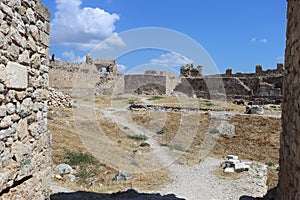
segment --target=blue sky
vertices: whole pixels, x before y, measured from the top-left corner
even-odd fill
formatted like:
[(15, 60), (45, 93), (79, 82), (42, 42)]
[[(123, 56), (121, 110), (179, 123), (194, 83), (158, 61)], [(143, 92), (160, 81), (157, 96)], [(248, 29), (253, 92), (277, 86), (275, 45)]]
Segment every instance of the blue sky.
[[(256, 64), (262, 64), (264, 69), (275, 68), (277, 62), (283, 62), (285, 46), (286, 12), (286, 0), (185, 0), (126, 0), (40, 0), (51, 10), (51, 53), (55, 53), (56, 57), (65, 61), (82, 61), (86, 53), (91, 52), (97, 45), (101, 44), (96, 55), (107, 55), (99, 50), (112, 51), (130, 46), (130, 41), (126, 40), (123, 32), (133, 29), (147, 27), (158, 27), (175, 31), (179, 34), (183, 34), (203, 47), (216, 65), (219, 71), (223, 73), (228, 68), (232, 68), (234, 72), (253, 72)], [(116, 58), (122, 72), (127, 72), (140, 66), (162, 65), (172, 70), (178, 71), (180, 65), (192, 62), (196, 65), (200, 64), (208, 68), (209, 66), (200, 55), (199, 59), (195, 59), (189, 50), (184, 51), (168, 46), (168, 48), (156, 49), (146, 49), (131, 51)], [(190, 43), (184, 39), (180, 41), (173, 38), (174, 45), (183, 46)], [(172, 37), (160, 38), (162, 43)], [(141, 35), (136, 35), (132, 38), (140, 39)]]

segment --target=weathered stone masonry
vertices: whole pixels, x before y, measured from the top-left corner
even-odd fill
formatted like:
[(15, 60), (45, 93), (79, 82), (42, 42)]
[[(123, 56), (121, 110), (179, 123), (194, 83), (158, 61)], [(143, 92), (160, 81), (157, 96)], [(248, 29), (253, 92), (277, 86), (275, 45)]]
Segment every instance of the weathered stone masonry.
[(288, 0), (288, 11), (287, 16), (288, 20), (287, 29), (287, 34), (285, 62), (285, 66), (287, 73), (284, 78), (283, 89), (283, 101), (282, 128), (280, 153), (279, 198), (282, 200), (293, 200), (300, 199), (300, 48), (300, 0)]
[(49, 52), (50, 14), (48, 10), (37, 0), (2, 0), (0, 3), (0, 199), (49, 199), (49, 194), (51, 163), (51, 135), (47, 129), (47, 100)]

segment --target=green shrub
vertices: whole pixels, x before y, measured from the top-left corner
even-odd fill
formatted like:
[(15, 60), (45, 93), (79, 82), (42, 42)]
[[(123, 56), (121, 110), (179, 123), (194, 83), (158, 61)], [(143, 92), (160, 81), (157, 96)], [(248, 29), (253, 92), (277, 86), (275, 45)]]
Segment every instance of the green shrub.
[(153, 96), (147, 100), (153, 100), (151, 101), (155, 100), (158, 100), (163, 98), (165, 97), (159, 96)]
[(274, 166), (275, 164), (272, 162), (266, 162), (265, 164), (270, 167)]
[(217, 105), (210, 102), (206, 102), (208, 103), (205, 103), (205, 105), (210, 107), (213, 106), (217, 106)]
[(214, 127), (215, 128), (210, 129), (210, 133), (213, 134), (219, 134), (220, 133), (218, 129)]
[(180, 144), (176, 144), (174, 145), (166, 143), (161, 143), (160, 146), (168, 147), (170, 150), (185, 151), (186, 151), (184, 147)]
[(165, 133), (165, 131), (166, 130), (162, 129), (161, 130), (156, 132), (156, 133), (161, 135)]
[(142, 147), (148, 147), (152, 146), (148, 143), (144, 142), (139, 145)]
[(77, 152), (73, 152), (68, 150), (65, 150), (65, 153), (67, 157), (67, 164), (71, 165), (72, 166), (78, 166), (76, 165), (82, 166), (90, 164), (97, 164), (97, 161), (92, 154), (88, 153)]
[(53, 117), (48, 115), (47, 118), (49, 120), (54, 120), (54, 118)]
[(145, 135), (141, 134), (140, 135), (136, 135), (128, 136), (129, 139), (134, 139), (132, 140), (141, 141), (146, 140), (149, 138)]
[(131, 105), (135, 103), (134, 102), (133, 100), (129, 100), (128, 103), (129, 104)]
[(89, 178), (94, 177), (97, 175), (99, 167), (100, 167), (98, 162), (95, 157), (91, 154), (90, 153), (74, 152), (69, 150), (65, 150), (66, 159), (66, 163), (73, 167), (77, 166), (79, 167), (75, 175), (79, 180), (77, 181), (81, 184), (90, 185)]

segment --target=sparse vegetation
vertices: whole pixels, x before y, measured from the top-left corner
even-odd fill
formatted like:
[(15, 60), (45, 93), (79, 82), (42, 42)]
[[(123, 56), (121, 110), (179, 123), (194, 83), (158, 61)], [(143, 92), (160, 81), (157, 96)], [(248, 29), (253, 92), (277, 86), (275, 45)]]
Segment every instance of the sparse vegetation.
[(205, 105), (210, 107), (217, 106), (219, 105), (209, 102), (206, 102)]
[(156, 132), (157, 134), (161, 135), (165, 133), (165, 131), (166, 130), (162, 129)]
[(54, 118), (52, 116), (48, 115), (47, 118), (49, 120), (54, 120)]
[(265, 164), (270, 167), (274, 166), (275, 164), (272, 162), (266, 162)]
[(72, 151), (68, 150), (65, 150), (65, 152), (67, 160), (67, 164), (71, 165), (72, 166), (81, 165), (96, 164), (97, 162), (97, 161), (93, 156), (93, 155), (89, 153), (77, 152)]
[(97, 169), (99, 169), (99, 165), (98, 162), (90, 153), (76, 152), (68, 150), (65, 150), (66, 159), (66, 163), (73, 167), (78, 167), (78, 170), (76, 174), (75, 174), (79, 179), (79, 183), (82, 184), (89, 184), (88, 179), (97, 175)]
[(159, 145), (166, 147), (167, 147), (171, 150), (183, 151), (183, 152), (187, 150), (180, 144), (176, 144), (174, 145), (167, 143), (162, 143)]
[(139, 141), (143, 141), (148, 139), (149, 138), (145, 135), (142, 134), (138, 135), (134, 135), (128, 136), (128, 138), (134, 140)]
[(152, 101), (157, 100), (165, 98), (161, 96), (152, 96), (152, 97), (148, 99), (148, 100)]
[(215, 127), (209, 130), (211, 131), (208, 131), (212, 134), (219, 134), (220, 133), (218, 129)]
[(148, 143), (144, 142), (139, 145), (142, 147), (148, 147), (152, 146)]
[(135, 103), (134, 102), (133, 100), (129, 100), (128, 103), (129, 104), (131, 105)]

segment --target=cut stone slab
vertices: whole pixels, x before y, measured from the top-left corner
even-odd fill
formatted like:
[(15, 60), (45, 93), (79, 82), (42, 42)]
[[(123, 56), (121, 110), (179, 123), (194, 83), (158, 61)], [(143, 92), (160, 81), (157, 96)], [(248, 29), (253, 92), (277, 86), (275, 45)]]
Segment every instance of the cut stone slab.
[(226, 161), (225, 162), (225, 163), (229, 163), (234, 165), (241, 162), (239, 161), (241, 160), (236, 160), (230, 159)]
[(232, 155), (227, 155), (227, 159), (230, 160), (238, 160), (238, 156)]
[(8, 88), (17, 89), (26, 89), (28, 84), (28, 80), (27, 69), (26, 67), (17, 63), (12, 62), (8, 62), (6, 70), (6, 84)]
[(235, 169), (233, 168), (227, 168), (229, 167), (225, 168), (224, 172), (227, 173), (234, 173), (235, 171)]

